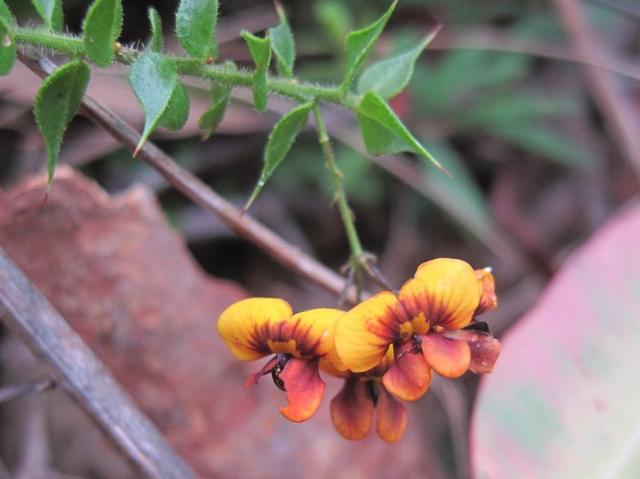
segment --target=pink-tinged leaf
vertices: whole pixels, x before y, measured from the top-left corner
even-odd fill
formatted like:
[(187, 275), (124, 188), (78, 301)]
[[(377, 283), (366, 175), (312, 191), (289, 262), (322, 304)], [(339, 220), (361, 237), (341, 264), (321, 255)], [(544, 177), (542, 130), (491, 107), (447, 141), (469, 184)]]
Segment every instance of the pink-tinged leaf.
[(476, 478), (540, 478), (544, 477), (573, 478), (638, 478), (640, 474), (640, 207), (636, 205), (616, 218), (568, 260), (541, 298), (537, 306), (511, 330), (503, 341), (503, 350), (493, 373), (483, 379), (475, 410), (471, 438), (473, 463)]

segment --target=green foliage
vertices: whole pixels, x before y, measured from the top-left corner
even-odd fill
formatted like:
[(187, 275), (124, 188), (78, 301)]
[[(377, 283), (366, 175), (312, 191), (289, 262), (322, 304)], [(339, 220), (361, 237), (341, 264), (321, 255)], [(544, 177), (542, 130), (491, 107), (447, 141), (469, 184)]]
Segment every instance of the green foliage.
[(149, 7), (148, 12), (148, 17), (151, 29), (151, 37), (148, 46), (149, 50), (153, 52), (160, 53), (164, 50), (164, 44), (163, 31), (162, 20), (157, 10), (152, 7)]
[(279, 120), (274, 127), (269, 137), (264, 156), (264, 165), (259, 179), (253, 192), (244, 209), (247, 210), (254, 201), (268, 180), (283, 160), (291, 148), (297, 135), (307, 123), (309, 113), (313, 107), (313, 103), (308, 103), (299, 106), (290, 111)]
[(295, 46), (292, 32), (283, 9), (279, 3), (276, 3), (276, 6), (280, 22), (276, 27), (269, 29), (269, 35), (271, 39), (271, 47), (276, 58), (278, 74), (282, 76), (289, 77), (293, 76), (293, 70), (295, 59)]
[(7, 75), (11, 70), (16, 58), (16, 46), (10, 26), (6, 19), (6, 16), (0, 7), (0, 75)]
[(342, 85), (342, 89), (343, 95), (346, 95), (355, 77), (361, 69), (366, 59), (374, 47), (388, 20), (396, 7), (398, 0), (394, 1), (384, 15), (372, 24), (362, 29), (349, 33), (345, 41), (346, 53), (346, 70)]
[(314, 2), (313, 7), (314, 15), (317, 21), (321, 24), (329, 39), (337, 46), (342, 46), (346, 37), (352, 28), (352, 20), (350, 10), (345, 6), (344, 2), (335, 0), (323, 0)]
[[(309, 161), (317, 156), (317, 142), (303, 139), (297, 141), (288, 154), (286, 168), (279, 168), (270, 181), (276, 184), (278, 190), (287, 191), (292, 195), (307, 194), (316, 194), (317, 189), (321, 190), (323, 197), (329, 202), (334, 199), (335, 193), (333, 181), (326, 173), (326, 167), (321, 161)], [(385, 174), (370, 160), (351, 148), (336, 143), (335, 152), (336, 161), (343, 176), (344, 188), (349, 198), (367, 205), (378, 206), (383, 199), (386, 191)]]
[(532, 153), (541, 155), (541, 156), (564, 166), (589, 168), (595, 166), (597, 160), (593, 153), (580, 145), (569, 140), (560, 132), (548, 126), (539, 124), (534, 126), (516, 125), (509, 127), (500, 127), (490, 129), (493, 135), (501, 139)]
[(44, 138), (46, 146), (48, 159), (48, 180), (51, 185), (59, 154), (63, 135), (68, 125), (78, 110), (89, 81), (91, 71), (88, 65), (80, 61), (73, 61), (58, 68), (43, 81), (35, 100), (34, 109), (35, 117), (38, 127)]
[(428, 160), (441, 170), (446, 171), (438, 161), (419, 143), (384, 100), (377, 94), (373, 92), (366, 92), (363, 97), (357, 109), (358, 120), (366, 148), (369, 153), (374, 155), (404, 152), (412, 152)]
[(594, 154), (573, 139), (566, 136), (561, 129), (554, 129), (549, 123), (560, 117), (566, 117), (576, 111), (577, 102), (573, 99), (554, 97), (536, 92), (520, 91), (517, 84), (525, 78), (531, 65), (531, 59), (525, 56), (490, 52), (456, 51), (448, 53), (435, 67), (428, 68), (418, 65), (414, 74), (412, 96), (420, 108), (429, 112), (433, 117), (462, 131), (477, 130), (524, 150), (565, 166), (589, 167), (595, 163)]
[(261, 38), (257, 37), (249, 32), (245, 31), (241, 34), (246, 41), (252, 58), (256, 66), (255, 72), (254, 72), (252, 85), (254, 106), (257, 111), (261, 112), (266, 110), (268, 97), (267, 80), (267, 74), (271, 59), (271, 42), (269, 37)]
[(88, 12), (85, 18), (83, 28), (84, 32), (83, 39), (87, 56), (98, 66), (104, 67), (110, 65), (114, 60), (115, 55), (114, 50), (114, 43), (120, 35), (123, 19), (123, 14), (121, 0), (95, 0)]
[[(131, 68), (129, 80), (132, 88), (145, 113), (145, 126), (140, 140), (136, 149), (136, 153), (146, 141), (154, 129), (162, 123), (165, 114), (169, 109), (171, 103), (175, 105), (176, 99), (172, 102), (175, 92), (179, 87), (178, 75), (174, 63), (168, 58), (156, 52), (146, 52), (138, 58)], [(172, 118), (176, 117), (175, 113), (167, 113)]]
[(187, 53), (193, 57), (202, 60), (218, 57), (218, 48), (216, 40), (216, 28), (218, 13), (218, 0), (181, 0), (178, 9), (176, 16), (176, 31), (178, 39), (180, 43)]
[(505, 84), (514, 82), (526, 76), (530, 65), (530, 59), (522, 55), (502, 54), (464, 50), (448, 52), (435, 67), (427, 68), (416, 68), (413, 82), (415, 86), (415, 97), (420, 107), (431, 114), (449, 113), (459, 103), (460, 99), (479, 94), (481, 90), (494, 88), (498, 89), (503, 88)]
[(439, 29), (436, 29), (413, 48), (396, 56), (376, 62), (367, 68), (360, 77), (357, 86), (358, 93), (364, 93), (368, 91), (372, 91), (376, 93), (385, 100), (397, 94), (405, 88), (409, 82), (413, 74), (415, 62), (426, 47), (436, 35)]
[(469, 107), (465, 108), (466, 114), (459, 119), (460, 128), (495, 127), (509, 127), (513, 125), (548, 119), (553, 116), (569, 114), (575, 112), (576, 106), (574, 102), (563, 98), (552, 98), (547, 95), (537, 94), (504, 95), (504, 92), (496, 92), (482, 97), (474, 101)]
[(11, 27), (14, 23), (14, 19), (12, 14), (10, 10), (4, 0), (0, 0), (0, 20), (4, 21), (7, 27)]
[(424, 181), (431, 194), (432, 198), (453, 219), (476, 237), (487, 242), (495, 230), (496, 226), (491, 216), (489, 206), (482, 192), (464, 162), (453, 148), (444, 142), (435, 142), (430, 145), (430, 148), (453, 177), (453, 180), (435, 172), (430, 168), (424, 167)]
[(174, 131), (180, 130), (186, 123), (188, 119), (190, 106), (188, 94), (186, 88), (179, 82), (178, 82), (172, 94), (168, 105), (158, 124), (158, 125)]
[[(212, 86), (212, 106), (203, 114), (199, 120), (199, 127), (204, 130), (203, 139), (207, 139), (215, 130), (222, 120), (230, 99), (233, 84), (225, 82), (215, 82)], [(224, 66), (230, 71), (236, 71), (237, 68), (233, 62), (227, 61)]]
[(62, 31), (64, 22), (64, 20), (61, 0), (32, 0), (33, 5), (42, 19), (49, 28), (55, 31)]

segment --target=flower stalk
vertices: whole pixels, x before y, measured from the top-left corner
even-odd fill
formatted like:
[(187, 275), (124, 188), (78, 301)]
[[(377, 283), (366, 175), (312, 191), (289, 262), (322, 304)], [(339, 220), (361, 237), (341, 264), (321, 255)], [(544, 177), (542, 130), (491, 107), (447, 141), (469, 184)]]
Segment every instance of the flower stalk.
[[(350, 209), (345, 192), (342, 174), (337, 166), (333, 149), (319, 105), (316, 103), (313, 108), (319, 142), (322, 148), (325, 164), (331, 175), (335, 197), (347, 237), (351, 252), (350, 262), (352, 267), (357, 270), (361, 267), (362, 259), (365, 255), (356, 229), (352, 210)], [(359, 278), (356, 273), (356, 280)]]

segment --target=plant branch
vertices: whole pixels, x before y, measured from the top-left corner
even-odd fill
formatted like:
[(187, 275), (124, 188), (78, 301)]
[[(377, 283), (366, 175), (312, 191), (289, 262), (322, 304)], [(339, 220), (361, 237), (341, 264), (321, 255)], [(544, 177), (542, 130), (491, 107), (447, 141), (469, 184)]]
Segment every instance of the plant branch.
[[(267, 80), (267, 87), (270, 92), (278, 94), (301, 101), (316, 99), (343, 105), (354, 110), (358, 98), (352, 94), (343, 99), (339, 86), (323, 86), (288, 78), (272, 77)], [(66, 56), (86, 58), (84, 42), (79, 38), (38, 29), (15, 27), (14, 34), (16, 43), (20, 45), (43, 48)], [(168, 56), (174, 63), (178, 72), (183, 75), (192, 76), (212, 81), (223, 81), (233, 85), (251, 87), (253, 79), (253, 70), (231, 70), (219, 65), (209, 65), (192, 58), (179, 56)], [(132, 48), (118, 47), (116, 53), (116, 62), (130, 66), (143, 52)]]
[(591, 57), (587, 58), (579, 56), (569, 47), (553, 42), (538, 40), (532, 40), (520, 38), (513, 34), (495, 29), (463, 29), (445, 32), (437, 36), (429, 46), (430, 50), (480, 50), (527, 55), (580, 64), (604, 70), (635, 80), (640, 82), (640, 67), (616, 55), (612, 54), (595, 58)]
[(20, 337), (32, 352), (46, 364), (57, 384), (69, 393), (92, 417), (100, 427), (131, 462), (148, 477), (184, 479), (196, 477), (190, 468), (179, 458), (156, 428), (136, 407), (131, 399), (112, 378), (108, 371), (77, 334), (31, 283), (21, 270), (17, 268), (0, 247), (0, 317), (12, 331)]
[(351, 259), (352, 265), (357, 267), (362, 260), (364, 255), (363, 249), (354, 223), (353, 213), (349, 207), (344, 187), (342, 174), (338, 168), (335, 159), (335, 155), (319, 105), (315, 103), (313, 109), (320, 145), (321, 145), (326, 166), (330, 173), (333, 185), (335, 197), (343, 224), (346, 232), (351, 252)]
[(41, 393), (55, 386), (55, 383), (50, 379), (42, 379), (42, 380), (32, 383), (23, 384), (7, 386), (0, 388), (0, 403), (1, 403), (17, 399), (33, 394)]
[[(592, 66), (586, 66), (584, 70), (585, 76), (595, 102), (604, 117), (607, 128), (622, 156), (635, 171), (640, 178), (640, 130), (636, 116), (630, 107), (629, 101), (623, 97), (620, 86), (610, 74)], [(606, 56), (598, 41), (593, 36), (584, 13), (576, 0), (555, 0), (555, 7), (570, 38), (577, 57), (584, 59), (586, 64), (598, 64)]]
[[(345, 282), (342, 277), (303, 252), (296, 246), (286, 241), (268, 228), (228, 202), (191, 173), (178, 165), (166, 154), (151, 142), (147, 142), (139, 151), (137, 158), (148, 164), (157, 171), (173, 186), (205, 210), (217, 216), (234, 232), (264, 251), (279, 263), (334, 294), (339, 295), (345, 287)], [(136, 130), (108, 109), (86, 94), (82, 103), (81, 112), (109, 133), (130, 151), (134, 150), (140, 138)], [(26, 56), (24, 52), (19, 51), (20, 60), (42, 78), (57, 67), (52, 62), (46, 59), (35, 61)], [(351, 302), (357, 301), (353, 288), (347, 296)]]

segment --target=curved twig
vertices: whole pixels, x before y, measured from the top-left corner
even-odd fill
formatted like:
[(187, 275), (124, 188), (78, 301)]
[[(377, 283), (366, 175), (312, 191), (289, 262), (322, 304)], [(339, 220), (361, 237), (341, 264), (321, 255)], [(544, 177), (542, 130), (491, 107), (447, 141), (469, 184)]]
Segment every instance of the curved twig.
[[(174, 187), (201, 207), (217, 216), (230, 228), (241, 237), (254, 244), (284, 266), (296, 272), (301, 276), (337, 295), (341, 294), (345, 286), (344, 278), (303, 252), (296, 246), (286, 241), (268, 228), (224, 199), (198, 178), (175, 163), (170, 157), (151, 142), (147, 142), (139, 151), (137, 157), (154, 168)], [(138, 132), (115, 114), (86, 94), (80, 112), (108, 132), (130, 151), (134, 151), (139, 139)], [(21, 48), (20, 60), (39, 76), (44, 77), (57, 67), (50, 60), (43, 58), (38, 61), (30, 59)], [(351, 302), (355, 301), (355, 292), (352, 288), (347, 297)]]

